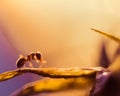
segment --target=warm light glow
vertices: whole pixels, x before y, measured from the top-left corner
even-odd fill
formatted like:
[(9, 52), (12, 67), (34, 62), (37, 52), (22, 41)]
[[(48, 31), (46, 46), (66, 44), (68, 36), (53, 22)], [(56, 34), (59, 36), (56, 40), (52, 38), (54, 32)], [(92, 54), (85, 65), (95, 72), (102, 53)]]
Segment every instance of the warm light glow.
[[(113, 29), (110, 27), (112, 26), (118, 22), (119, 23), (117, 19), (119, 18), (112, 14), (112, 12), (105, 7), (107, 3), (103, 0), (75, 0), (77, 1), (71, 0), (18, 0), (4, 0), (0, 1), (0, 6), (1, 20), (5, 26), (8, 30), (6, 34), (10, 41), (19, 51), (19, 53), (28, 53), (34, 50), (36, 50), (40, 51), (47, 57), (49, 66), (61, 66), (65, 67), (74, 66), (93, 66), (97, 64), (97, 60), (99, 52), (99, 45), (101, 38), (102, 37), (95, 33), (90, 30), (91, 27), (101, 29), (107, 32), (112, 32), (112, 31), (116, 26), (113, 27)], [(112, 53), (107, 53), (110, 54)]]

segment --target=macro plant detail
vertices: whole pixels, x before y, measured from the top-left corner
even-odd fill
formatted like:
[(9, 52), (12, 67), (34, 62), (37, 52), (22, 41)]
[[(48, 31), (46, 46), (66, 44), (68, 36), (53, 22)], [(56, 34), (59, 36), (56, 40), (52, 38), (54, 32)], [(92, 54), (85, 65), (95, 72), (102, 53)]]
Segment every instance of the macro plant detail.
[[(119, 83), (120, 77), (120, 62), (119, 47), (117, 51), (116, 49), (115, 56), (116, 56), (112, 63), (110, 65), (110, 61), (107, 57), (104, 44), (103, 43), (100, 61), (100, 67), (80, 67), (62, 68), (43, 68), (45, 67), (34, 68), (32, 62), (31, 63), (32, 60), (36, 62), (44, 63), (46, 62), (43, 58), (40, 52), (33, 52), (27, 55), (28, 56), (23, 56), (23, 55), (19, 57), (16, 63), (17, 65), (17, 69), (15, 70), (8, 71), (0, 74), (0, 80), (1, 84), (2, 82), (27, 73), (31, 73), (36, 74), (40, 76), (45, 77), (40, 80), (29, 83), (25, 85), (21, 88), (11, 94), (10, 96), (29, 96), (38, 94), (46, 92), (54, 92), (71, 89), (79, 89), (79, 90), (87, 88), (88, 86), (92, 86), (89, 93), (85, 96), (120, 96), (120, 91), (119, 93), (120, 85), (120, 81)], [(116, 37), (101, 31), (91, 28), (91, 30), (98, 33), (103, 35), (112, 40), (113, 40), (119, 44), (120, 43), (120, 39)], [(29, 64), (29, 66), (24, 66), (27, 61)]]

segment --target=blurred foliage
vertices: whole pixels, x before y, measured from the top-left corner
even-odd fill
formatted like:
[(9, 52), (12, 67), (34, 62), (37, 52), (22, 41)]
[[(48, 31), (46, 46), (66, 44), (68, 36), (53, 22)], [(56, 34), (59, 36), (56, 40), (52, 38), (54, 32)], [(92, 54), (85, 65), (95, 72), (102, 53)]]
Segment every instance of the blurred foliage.
[(17, 91), (14, 93), (10, 95), (13, 96), (27, 96), (36, 94), (41, 93), (48, 92), (46, 93), (51, 92), (61, 91), (61, 90), (63, 91), (69, 89), (84, 89), (90, 85), (92, 80), (88, 78), (79, 78), (63, 79), (64, 78), (58, 79), (52, 79), (48, 78), (46, 79), (45, 79), (37, 81), (30, 83), (27, 84)]

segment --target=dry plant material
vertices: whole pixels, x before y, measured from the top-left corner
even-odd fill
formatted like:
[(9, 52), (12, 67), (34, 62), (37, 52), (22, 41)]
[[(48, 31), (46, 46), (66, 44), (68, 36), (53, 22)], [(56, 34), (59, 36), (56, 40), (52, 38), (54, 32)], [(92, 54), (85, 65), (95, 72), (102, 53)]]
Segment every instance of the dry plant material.
[[(102, 50), (103, 54), (100, 55), (103, 56), (99, 59), (105, 61), (100, 63), (107, 63), (106, 65), (102, 64), (100, 65), (103, 67), (81, 67), (63, 68), (25, 68), (20, 66), (18, 69), (6, 72), (0, 74), (0, 82), (13, 78), (26, 73), (31, 73), (36, 74), (40, 76), (47, 77), (49, 77), (49, 79), (44, 79), (37, 81), (29, 83), (24, 86), (13, 94), (10, 96), (27, 96), (34, 95), (39, 93), (48, 92), (53, 92), (58, 91), (75, 88), (84, 88), (86, 87), (82, 85), (89, 85), (88, 82), (91, 84), (90, 82), (94, 82), (92, 89), (89, 96), (120, 96), (120, 91), (119, 93), (120, 85), (120, 77), (118, 73), (120, 73), (120, 55), (118, 54), (116, 55), (116, 59), (113, 61), (111, 65), (107, 65), (109, 64), (109, 60), (107, 57), (105, 50), (105, 46), (103, 44), (103, 48)], [(90, 29), (101, 34), (117, 42), (118, 43), (120, 43), (120, 39), (111, 35), (93, 28)], [(116, 87), (117, 86), (115, 90), (111, 90), (113, 85), (112, 85), (113, 83)], [(105, 57), (105, 58), (102, 57), (106, 56)], [(116, 82), (117, 80), (117, 84)]]
[[(106, 71), (100, 72), (99, 71), (96, 75), (96, 79), (94, 83), (94, 84), (89, 96), (120, 96), (120, 90), (119, 92), (120, 86), (120, 75), (119, 77), (120, 73), (120, 54), (115, 52), (116, 57), (113, 63), (106, 67)], [(120, 43), (120, 39), (111, 35), (95, 29), (92, 28), (90, 29), (101, 34), (113, 40), (119, 44)], [(116, 51), (118, 51), (117, 49)]]
[[(104, 68), (108, 68), (108, 67), (111, 63), (110, 59), (108, 57), (106, 50), (106, 45), (105, 47), (106, 43), (104, 40), (102, 43), (101, 50), (99, 58), (99, 66), (100, 66)], [(117, 55), (117, 54), (116, 53), (116, 55)]]
[(14, 93), (9, 96), (28, 96), (37, 94), (47, 92), (47, 93), (51, 92), (55, 92), (60, 91), (71, 89), (84, 89), (90, 85), (92, 80), (88, 78), (78, 78), (64, 79), (60, 78), (62, 79), (49, 79), (51, 78), (47, 79), (49, 78), (37, 81), (30, 83), (27, 84), (20, 89), (18, 90)]
[(0, 74), (0, 82), (3, 81), (5, 81), (15, 77), (23, 74), (23, 72), (17, 72), (17, 70), (11, 70), (13, 71), (8, 71)]
[[(119, 82), (120, 78), (120, 75), (119, 77), (120, 73), (120, 54), (116, 59), (111, 65), (112, 66), (110, 66), (105, 70), (107, 71), (102, 71), (97, 73), (96, 75), (96, 79), (92, 89), (91, 92), (90, 96), (120, 96), (119, 87), (120, 89), (120, 80)], [(111, 85), (115, 83), (116, 85), (114, 86), (116, 86), (115, 91), (118, 93), (114, 93), (113, 90), (113, 85)], [(109, 89), (108, 91), (108, 87), (109, 85)], [(117, 82), (119, 84), (116, 84)]]
[(55, 78), (70, 78), (85, 77), (94, 77), (96, 73), (96, 72), (101, 71), (106, 69), (99, 67), (84, 68), (86, 67), (83, 68), (79, 67), (74, 67), (72, 68), (21, 68), (16, 70), (5, 72), (0, 74), (0, 82), (10, 79), (23, 74), (24, 73), (33, 73), (41, 76)]
[(118, 43), (120, 43), (120, 39), (112, 35), (101, 31), (93, 28), (89, 28), (92, 30), (105, 36), (111, 39), (112, 40), (113, 40)]

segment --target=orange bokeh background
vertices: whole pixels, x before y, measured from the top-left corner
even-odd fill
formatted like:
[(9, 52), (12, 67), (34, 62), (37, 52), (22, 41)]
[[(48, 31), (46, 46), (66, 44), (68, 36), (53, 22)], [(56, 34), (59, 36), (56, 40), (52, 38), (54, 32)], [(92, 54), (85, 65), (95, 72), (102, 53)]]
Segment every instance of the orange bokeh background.
[(3, 25), (6, 31), (3, 31), (2, 33), (11, 45), (16, 53), (17, 55), (22, 54), (26, 54), (32, 51), (37, 51), (37, 50), (41, 52), (46, 60), (47, 60), (47, 65), (46, 63), (45, 67), (71, 67), (82, 66), (86, 67), (91, 66), (97, 66), (99, 63), (99, 56), (100, 52), (101, 44), (103, 40), (107, 40), (107, 53), (109, 56), (109, 58), (113, 58), (111, 57), (117, 45), (116, 43), (104, 38), (98, 34), (90, 30), (91, 27), (94, 28), (104, 31), (119, 37), (120, 27), (119, 7), (120, 1), (116, 0), (114, 0), (116, 2), (113, 2), (113, 0), (82, 0), (8, 0), (1, 0), (0, 3), (0, 22), (2, 27)]

